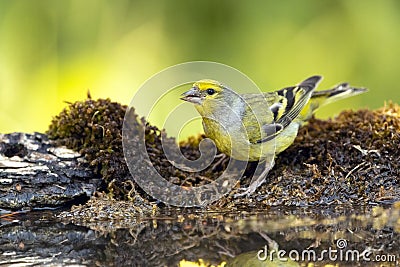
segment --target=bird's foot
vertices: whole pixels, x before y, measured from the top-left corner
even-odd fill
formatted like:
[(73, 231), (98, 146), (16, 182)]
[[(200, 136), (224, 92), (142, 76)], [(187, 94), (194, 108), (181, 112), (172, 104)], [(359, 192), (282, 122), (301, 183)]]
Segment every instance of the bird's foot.
[(249, 197), (257, 188), (258, 187), (251, 184), (249, 187), (243, 188), (239, 188), (238, 191), (240, 191), (233, 196), (236, 198), (245, 196)]
[[(264, 168), (257, 169), (250, 183), (249, 187), (245, 188), (239, 188), (239, 191), (243, 191), (241, 192), (237, 193), (233, 196), (236, 198), (237, 197), (241, 197), (245, 196), (249, 197), (251, 194), (255, 192), (257, 188), (258, 188), (265, 182), (267, 175), (269, 171), (274, 165), (274, 161), (272, 160), (271, 162), (267, 162), (263, 167)], [(261, 172), (260, 174), (258, 173)]]

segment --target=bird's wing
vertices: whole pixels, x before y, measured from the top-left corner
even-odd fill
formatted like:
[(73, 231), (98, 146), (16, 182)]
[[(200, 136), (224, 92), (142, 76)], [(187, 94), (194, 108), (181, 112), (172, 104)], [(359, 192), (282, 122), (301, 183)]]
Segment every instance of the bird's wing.
[(262, 143), (268, 141), (272, 139), (290, 124), (299, 114), (303, 108), (308, 102), (313, 91), (322, 78), (321, 76), (313, 76), (298, 84), (297, 86), (285, 88), (272, 93), (265, 93), (266, 99), (273, 99), (276, 101), (269, 107), (274, 117), (272, 123), (261, 127), (264, 132), (263, 137), (255, 142), (258, 143)]

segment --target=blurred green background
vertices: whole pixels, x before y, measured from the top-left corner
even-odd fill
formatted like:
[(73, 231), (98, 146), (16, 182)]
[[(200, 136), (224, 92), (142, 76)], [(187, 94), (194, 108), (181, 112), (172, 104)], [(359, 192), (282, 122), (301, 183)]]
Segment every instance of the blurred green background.
[(187, 1), (109, 1), (91, 0), (79, 1), (25, 0), (13, 1), (1, 0), (0, 8), (0, 132), (31, 131), (45, 131), (52, 117), (60, 112), (66, 105), (64, 101), (83, 100), (89, 89), (93, 98), (109, 98), (128, 105), (135, 92), (144, 81), (157, 72), (174, 64), (195, 60), (206, 60), (224, 63), (242, 71), (266, 91), (292, 85), (313, 74), (322, 74), (325, 78), (319, 88), (327, 88), (340, 82), (347, 81), (354, 85), (368, 87), (370, 92), (324, 108), (318, 113), (319, 117), (333, 116), (343, 109), (367, 107), (372, 109), (382, 106), (385, 100), (399, 102), (400, 92), (398, 85), (400, 78), (400, 0), (351, 0), (323, 1), (319, 0), (251, 1)]

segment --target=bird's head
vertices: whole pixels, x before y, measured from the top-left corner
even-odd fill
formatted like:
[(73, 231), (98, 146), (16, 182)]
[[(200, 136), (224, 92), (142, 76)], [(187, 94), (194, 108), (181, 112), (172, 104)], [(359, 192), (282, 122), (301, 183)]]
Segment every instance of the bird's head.
[(191, 89), (187, 91), (181, 95), (181, 99), (198, 105), (205, 105), (213, 101), (210, 100), (217, 100), (222, 101), (225, 93), (229, 89), (225, 87), (220, 83), (216, 81), (212, 80), (201, 80), (194, 83)]
[(188, 102), (193, 103), (198, 112), (203, 116), (209, 117), (222, 116), (227, 115), (223, 112), (232, 112), (232, 108), (237, 100), (241, 98), (237, 93), (232, 90), (219, 82), (214, 80), (205, 79), (195, 82), (192, 87), (192, 88), (181, 95), (181, 99)]

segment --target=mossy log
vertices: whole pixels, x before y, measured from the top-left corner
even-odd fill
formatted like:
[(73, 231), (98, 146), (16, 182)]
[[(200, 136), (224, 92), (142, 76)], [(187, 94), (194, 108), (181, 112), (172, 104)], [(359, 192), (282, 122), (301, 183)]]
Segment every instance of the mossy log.
[[(254, 171), (254, 164), (249, 163), (240, 183), (232, 192), (214, 203), (210, 209), (241, 207), (263, 208), (273, 206), (312, 206), (336, 204), (391, 204), (399, 200), (400, 154), (400, 107), (393, 103), (380, 109), (375, 110), (343, 111), (336, 119), (326, 120), (311, 119), (308, 124), (301, 128), (295, 141), (288, 149), (277, 156), (276, 164), (269, 174), (266, 182), (251, 197), (239, 198), (233, 197), (240, 186), (248, 184)], [(62, 205), (79, 197), (91, 195), (99, 186), (102, 181), (105, 186), (101, 189), (117, 200), (132, 200), (137, 197), (149, 207), (158, 202), (138, 187), (128, 170), (123, 154), (121, 133), (124, 117), (127, 107), (107, 99), (89, 100), (72, 103), (54, 118), (46, 134), (21, 134), (1, 135), (0, 160), (0, 207), (14, 208)], [(163, 152), (161, 139), (165, 137), (169, 144), (177, 144), (173, 138), (166, 137), (166, 133), (135, 115), (137, 119), (137, 127), (145, 127), (144, 136), (149, 157), (154, 167), (162, 177), (174, 184), (186, 187), (200, 186), (214, 180), (224, 172), (229, 161), (228, 157), (218, 154), (211, 165), (198, 173), (191, 173), (174, 167), (168, 160)], [(187, 159), (196, 160), (200, 154), (198, 145), (203, 136), (199, 136), (179, 144), (179, 149)]]
[(96, 177), (84, 158), (78, 153), (64, 147), (55, 147), (48, 139), (46, 135), (38, 133), (30, 134), (20, 133), (0, 134), (0, 208), (9, 209), (15, 209), (47, 207), (58, 207), (82, 198), (87, 198), (92, 195), (101, 183), (101, 179)]
[[(233, 197), (240, 186), (247, 186), (252, 177), (256, 164), (249, 163), (240, 183), (230, 194), (215, 202), (212, 208), (231, 208), (239, 206), (262, 208), (273, 206), (297, 206), (341, 204), (391, 204), (399, 200), (400, 154), (400, 107), (396, 104), (390, 103), (379, 109), (375, 110), (342, 111), (336, 118), (327, 120), (311, 119), (305, 126), (301, 128), (295, 141), (289, 148), (277, 156), (275, 165), (268, 175), (267, 180), (255, 193), (248, 197)], [(107, 99), (94, 100), (90, 99), (71, 103), (58, 115), (54, 117), (47, 133), (58, 145), (64, 145), (83, 154), (95, 171), (101, 175), (113, 197), (120, 200), (131, 200), (134, 194), (138, 195), (150, 201), (154, 201), (138, 187), (128, 170), (123, 154), (122, 143), (122, 126), (127, 107)], [(148, 155), (154, 167), (160, 175), (173, 184), (186, 187), (201, 186), (221, 176), (229, 162), (229, 157), (225, 157), (219, 152), (210, 166), (201, 171), (193, 173), (177, 168), (166, 158), (161, 140), (166, 144), (176, 144), (174, 138), (168, 137), (166, 132), (151, 125), (143, 118), (139, 118), (134, 109), (130, 108), (137, 121), (137, 127), (145, 127), (144, 136)], [(197, 136), (179, 144), (180, 151), (189, 161), (200, 158), (199, 143), (203, 136)], [(141, 169), (141, 159), (136, 159), (137, 165), (137, 170)], [(148, 174), (137, 171), (136, 175), (148, 176)]]

